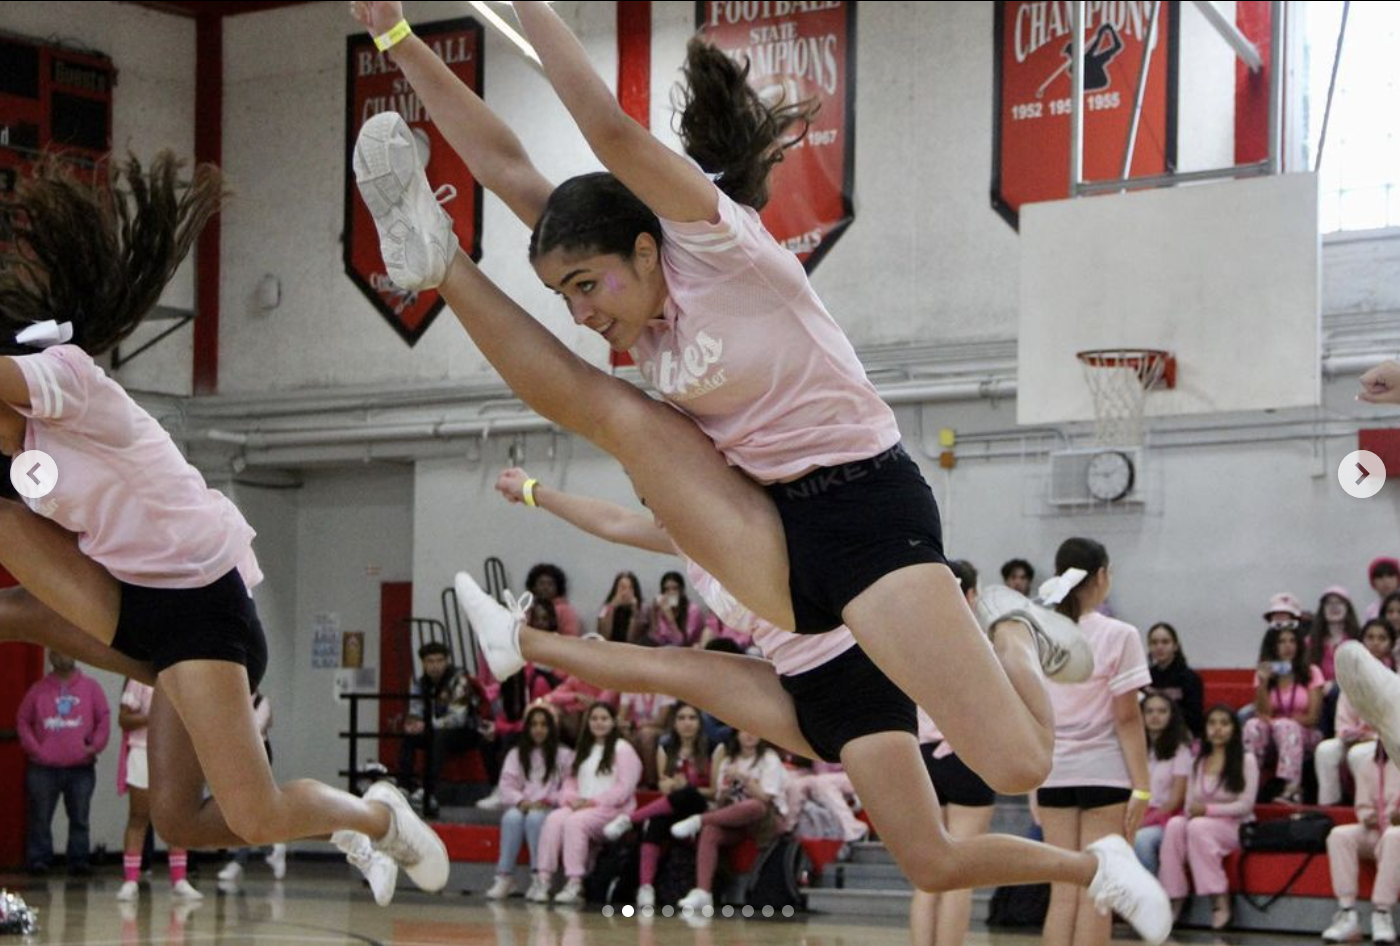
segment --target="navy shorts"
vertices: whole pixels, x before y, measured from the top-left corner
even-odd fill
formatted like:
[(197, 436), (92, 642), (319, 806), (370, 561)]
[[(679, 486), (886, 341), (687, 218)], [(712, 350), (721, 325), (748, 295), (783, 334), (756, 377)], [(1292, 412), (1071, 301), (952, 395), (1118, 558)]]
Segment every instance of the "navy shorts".
[(888, 731), (918, 733), (915, 702), (886, 677), (857, 644), (819, 667), (799, 674), (780, 677), (781, 684), (793, 699), (801, 733), (823, 762), (839, 762), (841, 750), (847, 742), (865, 736)]
[(222, 660), (245, 666), (252, 691), (258, 687), (266, 670), (268, 658), (266, 639), (253, 601), (236, 569), (208, 586), (192, 589), (157, 589), (120, 582), (121, 599), (118, 625), (111, 647), (124, 655), (153, 664), (157, 673), (179, 662), (191, 660)]
[(842, 613), (848, 603), (886, 574), (913, 564), (945, 564), (940, 517), (933, 493), (901, 443), (876, 456), (835, 467), (820, 468), (792, 482), (767, 485), (784, 526), (790, 573), (789, 581), (797, 633), (823, 633), (844, 624)]

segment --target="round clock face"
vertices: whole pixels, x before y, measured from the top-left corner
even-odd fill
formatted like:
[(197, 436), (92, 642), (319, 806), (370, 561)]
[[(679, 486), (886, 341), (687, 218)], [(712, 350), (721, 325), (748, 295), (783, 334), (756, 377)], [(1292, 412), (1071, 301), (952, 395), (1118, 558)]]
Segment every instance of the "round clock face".
[(1098, 500), (1110, 502), (1120, 500), (1130, 492), (1133, 486), (1135, 472), (1130, 456), (1120, 451), (1105, 451), (1094, 456), (1087, 467), (1087, 486), (1092, 497)]

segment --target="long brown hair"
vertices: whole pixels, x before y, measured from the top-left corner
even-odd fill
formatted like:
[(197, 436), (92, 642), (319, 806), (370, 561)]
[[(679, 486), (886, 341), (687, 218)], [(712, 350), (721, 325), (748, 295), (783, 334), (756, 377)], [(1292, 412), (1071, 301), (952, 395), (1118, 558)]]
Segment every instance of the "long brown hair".
[(583, 762), (587, 759), (595, 745), (595, 741), (589, 721), (594, 710), (601, 708), (606, 710), (613, 721), (614, 726), (603, 742), (603, 752), (596, 771), (600, 774), (610, 773), (613, 769), (617, 744), (620, 738), (620, 731), (617, 725), (617, 713), (611, 705), (603, 702), (593, 702), (584, 715), (580, 734), (578, 738), (572, 769), (572, 775), (577, 776)]
[(92, 356), (105, 352), (127, 337), (150, 311), (207, 222), (219, 209), (225, 194), (222, 173), (212, 164), (199, 165), (188, 183), (179, 178), (182, 163), (170, 151), (160, 151), (146, 170), (134, 154), (98, 169), (97, 183), (88, 182), (55, 156), (45, 157), (19, 186), (10, 214), (16, 248), (0, 267), (0, 354), (24, 354), (30, 350), (14, 344), (12, 336), (32, 323), (48, 320), (72, 321), (75, 344)]
[(700, 724), (692, 744), (692, 758), (700, 772), (708, 771), (710, 760), (710, 745), (703, 726), (703, 717), (699, 708), (683, 701), (677, 701), (669, 710), (667, 720), (668, 728), (661, 745), (667, 750), (667, 759), (664, 774), (669, 777), (674, 775), (680, 764), (685, 745), (685, 741), (678, 731), (677, 720), (679, 713), (684, 709), (690, 709), (696, 713), (699, 718)]
[[(544, 763), (544, 782), (549, 783), (554, 777), (558, 767), (559, 735), (554, 713), (544, 706), (534, 706), (527, 711), (524, 718), (521, 738), (515, 750), (519, 755), (522, 770), (528, 775), (532, 765), (532, 757), (535, 752), (539, 752)], [(531, 740), (530, 732), (532, 721), (536, 716), (540, 716), (546, 720), (547, 732), (544, 743), (535, 744)]]

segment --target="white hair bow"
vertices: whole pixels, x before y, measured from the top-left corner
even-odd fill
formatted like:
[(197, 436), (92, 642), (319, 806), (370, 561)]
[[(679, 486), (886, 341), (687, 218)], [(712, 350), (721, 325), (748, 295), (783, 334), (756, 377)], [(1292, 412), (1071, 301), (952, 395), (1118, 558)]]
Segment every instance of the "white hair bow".
[(32, 324), (15, 335), (15, 341), (22, 345), (42, 349), (69, 342), (75, 333), (71, 322), (58, 323), (55, 319)]
[(1062, 602), (1088, 575), (1086, 570), (1075, 568), (1070, 568), (1060, 575), (1049, 579), (1042, 583), (1039, 589), (1039, 598), (1041, 603), (1047, 605), (1056, 605)]

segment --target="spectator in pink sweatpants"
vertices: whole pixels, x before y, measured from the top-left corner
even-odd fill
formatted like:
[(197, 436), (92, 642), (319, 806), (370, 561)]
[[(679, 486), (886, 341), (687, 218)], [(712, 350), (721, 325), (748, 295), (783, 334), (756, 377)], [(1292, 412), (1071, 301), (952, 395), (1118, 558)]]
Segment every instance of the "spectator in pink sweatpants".
[(577, 904), (583, 901), (582, 884), (588, 870), (591, 844), (604, 839), (604, 827), (619, 814), (631, 811), (635, 806), (635, 795), (642, 772), (641, 761), (633, 747), (619, 736), (614, 707), (605, 703), (595, 703), (588, 711), (585, 728), (580, 737), (571, 770), (560, 795), (560, 806), (546, 818), (540, 837), (536, 877), (526, 897), (530, 902), (547, 902), (554, 875), (562, 864), (568, 880), (554, 899), (555, 904)]
[(1196, 894), (1212, 896), (1212, 929), (1221, 930), (1230, 924), (1231, 912), (1228, 879), (1223, 866), (1225, 858), (1239, 847), (1239, 824), (1252, 819), (1260, 772), (1254, 755), (1245, 753), (1240, 726), (1234, 711), (1223, 705), (1212, 708), (1205, 720), (1205, 740), (1195, 762), (1187, 788), (1185, 813), (1167, 821), (1161, 849), (1158, 879), (1172, 901), (1174, 919), (1178, 917), (1192, 886)]
[(786, 772), (776, 749), (752, 733), (737, 731), (715, 764), (713, 782), (716, 792), (716, 807), (707, 813), (694, 815), (676, 823), (671, 829), (672, 835), (681, 839), (699, 835), (696, 860), (696, 887), (677, 903), (677, 907), (699, 911), (713, 906), (713, 885), (721, 849), (733, 846), (750, 837), (762, 838), (774, 832), (780, 819), (786, 814), (785, 785)]
[(787, 809), (795, 815), (800, 812), (805, 801), (809, 799), (831, 812), (840, 823), (843, 833), (842, 841), (850, 842), (862, 840), (869, 835), (869, 825), (857, 817), (847, 799), (856, 795), (849, 777), (840, 763), (828, 763), (817, 760), (809, 770), (789, 771), (785, 791)]
[(1355, 768), (1355, 811), (1359, 823), (1338, 826), (1328, 834), (1327, 845), (1332, 885), (1340, 906), (1330, 927), (1322, 934), (1326, 942), (1350, 941), (1361, 937), (1361, 929), (1355, 908), (1358, 891), (1359, 860), (1363, 857), (1377, 862), (1377, 874), (1372, 893), (1371, 938), (1375, 943), (1394, 943), (1396, 934), (1390, 911), (1400, 892), (1400, 826), (1400, 770), (1386, 758), (1383, 749), (1377, 749), (1367, 762)]
[(1285, 784), (1278, 800), (1294, 804), (1301, 803), (1302, 774), (1306, 755), (1314, 750), (1322, 738), (1318, 729), (1326, 680), (1320, 667), (1308, 661), (1296, 630), (1285, 627), (1272, 627), (1266, 632), (1260, 652), (1260, 662), (1256, 675), (1255, 716), (1245, 723), (1243, 736), (1245, 745), (1262, 770), (1271, 745), (1276, 751), (1276, 774)]

